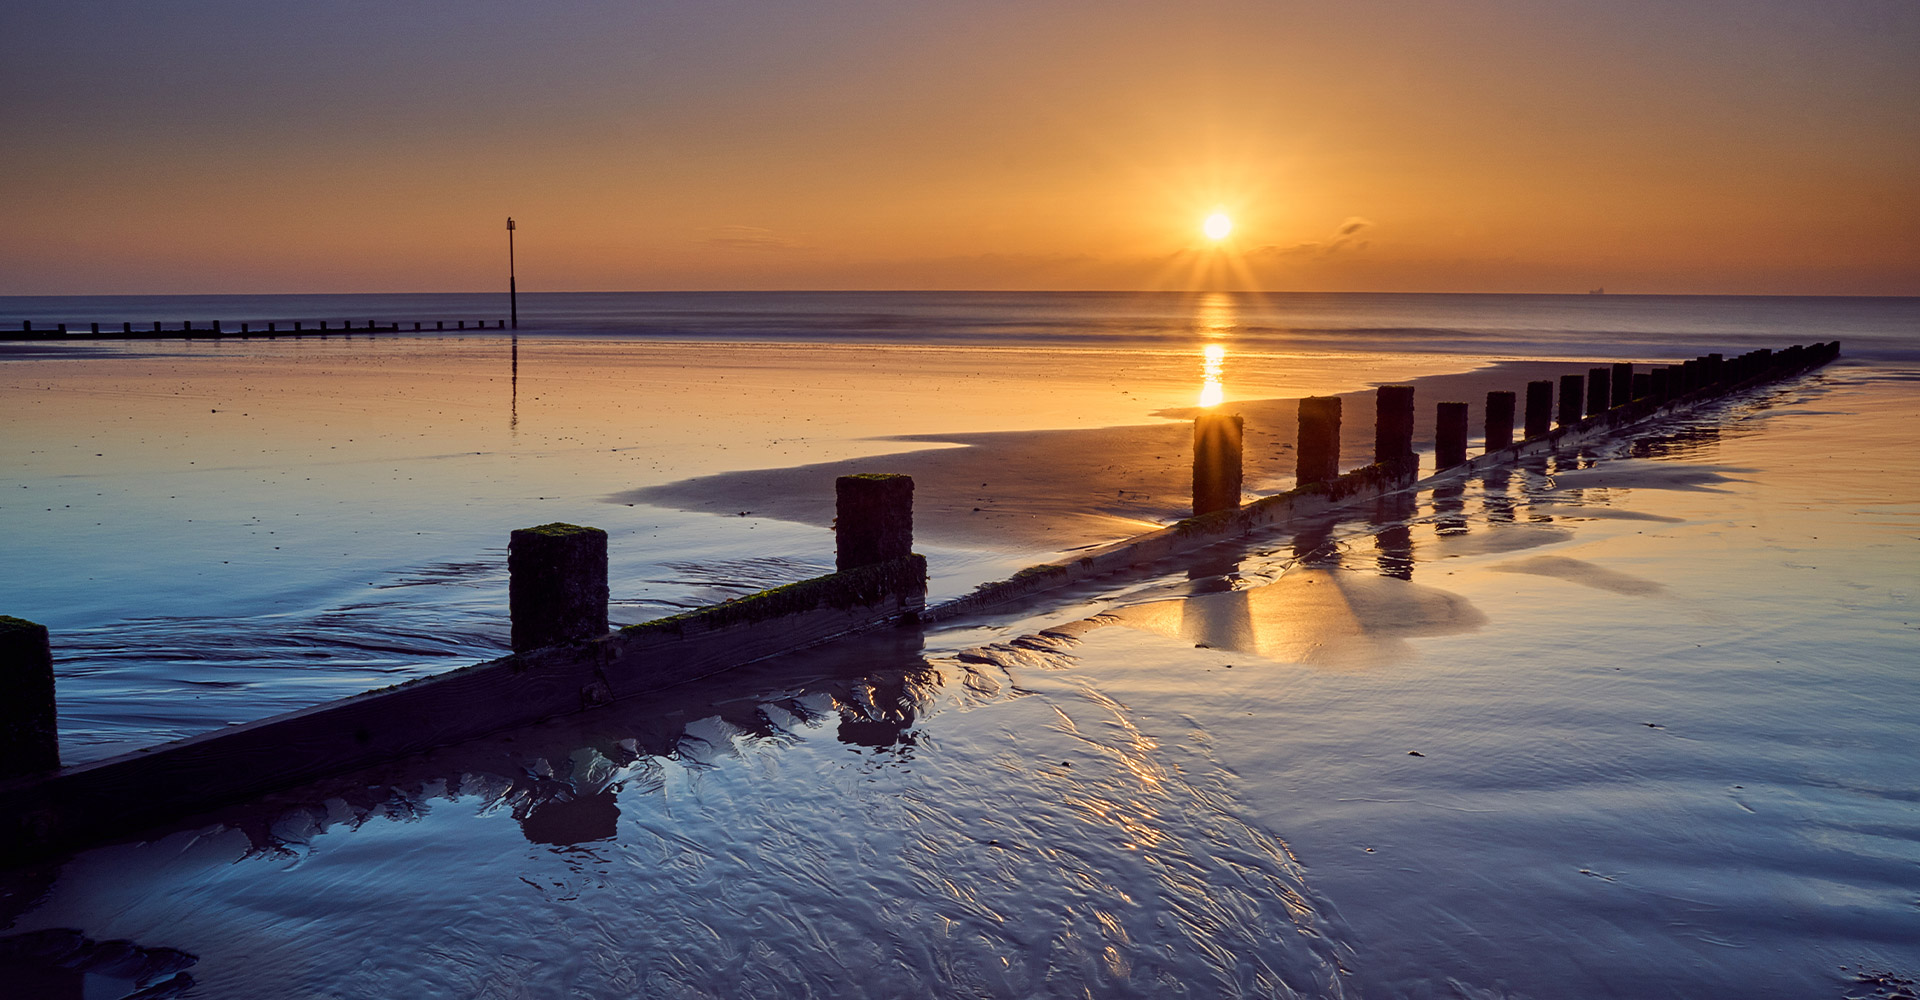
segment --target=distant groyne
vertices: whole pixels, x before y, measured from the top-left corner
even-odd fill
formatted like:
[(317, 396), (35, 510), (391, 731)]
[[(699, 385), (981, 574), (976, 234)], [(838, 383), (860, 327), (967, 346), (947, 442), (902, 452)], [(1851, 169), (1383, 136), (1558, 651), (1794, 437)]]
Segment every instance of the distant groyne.
[(179, 321), (174, 326), (160, 320), (142, 324), (124, 320), (118, 324), (91, 322), (84, 329), (64, 323), (34, 325), (33, 321), (22, 321), (19, 329), (0, 330), (0, 341), (35, 341), (260, 338), (327, 336), (335, 334), (364, 334), (506, 329), (508, 321), (482, 319), (391, 322), (346, 319), (335, 323), (329, 320), (211, 321)]

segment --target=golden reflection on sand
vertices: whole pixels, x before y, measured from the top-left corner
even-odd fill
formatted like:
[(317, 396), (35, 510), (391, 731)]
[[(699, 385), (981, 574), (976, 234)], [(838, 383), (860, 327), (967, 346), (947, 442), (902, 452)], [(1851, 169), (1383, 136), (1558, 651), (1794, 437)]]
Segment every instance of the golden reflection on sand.
[(1316, 569), (1291, 572), (1273, 584), (1242, 591), (1210, 594), (1119, 609), (1113, 613), (1124, 625), (1216, 648), (1230, 649), (1278, 661), (1354, 668), (1371, 666), (1412, 654), (1405, 638), (1455, 634), (1473, 630), (1485, 622), (1485, 616), (1460, 595), (1395, 578), (1349, 571)]

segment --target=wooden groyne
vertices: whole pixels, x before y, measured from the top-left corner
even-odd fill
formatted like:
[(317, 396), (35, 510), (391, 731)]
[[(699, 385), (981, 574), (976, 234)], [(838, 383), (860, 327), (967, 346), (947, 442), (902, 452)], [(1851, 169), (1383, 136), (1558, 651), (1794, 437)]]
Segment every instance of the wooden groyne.
[(1638, 374), (1624, 363), (1561, 378), (1558, 427), (1552, 426), (1553, 382), (1537, 381), (1526, 387), (1525, 438), (1513, 442), (1516, 392), (1488, 393), (1484, 453), (1467, 457), (1468, 407), (1457, 401), (1440, 402), (1435, 474), (1420, 480), (1413, 439), (1415, 403), (1410, 386), (1383, 386), (1376, 393), (1374, 461), (1341, 475), (1337, 468), (1341, 399), (1312, 397), (1300, 401), (1297, 487), (1283, 493), (1240, 503), (1242, 421), (1208, 412), (1195, 420), (1194, 516), (1166, 528), (1093, 550), (1071, 560), (1039, 565), (934, 608), (926, 608), (926, 562), (911, 551), (913, 482), (903, 475), (846, 476), (836, 482), (837, 573), (608, 633), (606, 534), (596, 529), (556, 523), (514, 532), (508, 553), (514, 654), (408, 683), (82, 765), (59, 768), (50, 649), (46, 629), (20, 619), (0, 618), (0, 863), (54, 853), (276, 789), (634, 697), (774, 655), (896, 622), (952, 619), (1094, 577), (1125, 573), (1265, 528), (1400, 491), (1421, 488), (1615, 434), (1826, 363), (1840, 354), (1837, 342), (1723, 358), (1716, 354)]
[(605, 534), (591, 528), (556, 523), (513, 533), (509, 558), (515, 654), (445, 673), (86, 764), (58, 769), (47, 630), (20, 619), (0, 619), (0, 696), (0, 733), (13, 770), (0, 773), (0, 863), (60, 851), (106, 836), (335, 773), (619, 701), (916, 614), (926, 603), (926, 562), (910, 549), (912, 481), (906, 476), (842, 477), (838, 572), (608, 633)]
[[(1413, 446), (1413, 386), (1381, 386), (1376, 393), (1375, 461), (1343, 474), (1336, 474), (1341, 402), (1338, 397), (1308, 397), (1299, 401), (1296, 487), (1243, 505), (1220, 509), (1201, 494), (1202, 468), (1240, 467), (1240, 457), (1195, 453), (1195, 515), (1166, 528), (1093, 549), (1073, 559), (1030, 566), (1008, 580), (985, 584), (971, 593), (922, 611), (921, 620), (931, 622), (965, 616), (1089, 579), (1130, 571), (1296, 519), (1311, 517), (1400, 490), (1423, 488), (1616, 434), (1827, 363), (1840, 355), (1839, 341), (1775, 351), (1764, 349), (1729, 359), (1713, 354), (1638, 375), (1625, 363), (1562, 377), (1560, 423), (1553, 427), (1546, 416), (1553, 404), (1552, 381), (1529, 383), (1525, 439), (1513, 443), (1515, 392), (1495, 391), (1487, 394), (1485, 452), (1467, 457), (1468, 406), (1462, 402), (1438, 403), (1435, 474), (1420, 480)], [(1201, 440), (1201, 422), (1219, 418), (1209, 414), (1196, 418), (1196, 441)]]
[(119, 324), (90, 322), (85, 329), (71, 328), (65, 323), (35, 325), (24, 320), (18, 330), (0, 330), (0, 341), (38, 341), (273, 338), (413, 332), (434, 332), (495, 329), (506, 329), (507, 320), (476, 320), (387, 321), (346, 319), (335, 324), (327, 320), (302, 320), (246, 321), (235, 324), (217, 320), (200, 322), (183, 321), (171, 326), (159, 320), (148, 324), (123, 321)]

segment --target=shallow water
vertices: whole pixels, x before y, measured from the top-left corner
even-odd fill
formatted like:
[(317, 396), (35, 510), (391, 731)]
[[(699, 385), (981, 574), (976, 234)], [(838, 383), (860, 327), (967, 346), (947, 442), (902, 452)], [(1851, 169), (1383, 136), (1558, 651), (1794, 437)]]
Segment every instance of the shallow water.
[[(1155, 413), (1193, 403), (1203, 367), (1198, 352), (752, 343), (709, 345), (628, 340), (424, 337), (58, 345), (83, 351), (75, 357), (16, 356), (0, 365), (0, 527), (11, 541), (0, 554), (0, 611), (46, 624), (56, 637), (64, 757), (74, 763), (502, 654), (507, 649), (505, 539), (511, 529), (560, 520), (607, 529), (615, 622), (643, 621), (831, 570), (832, 531), (756, 512), (750, 497), (703, 514), (632, 502), (626, 493), (699, 475), (940, 447), (898, 435), (1067, 429), (1162, 421)], [(1473, 363), (1437, 355), (1385, 364), (1368, 358), (1236, 357), (1232, 370), (1239, 393), (1266, 395), (1354, 388), (1382, 370), (1409, 376)], [(955, 595), (1047, 556), (1027, 539), (982, 537), (960, 543), (926, 540), (935, 597)], [(1119, 519), (1102, 529), (1117, 539), (1152, 524)], [(805, 484), (830, 505), (832, 476)]]
[(1915, 608), (1920, 472), (1902, 431), (1912, 373), (1845, 363), (1813, 378), (1633, 440), (1379, 503), (1238, 549), (1209, 552), (1145, 579), (1098, 582), (1037, 607), (773, 661), (662, 697), (299, 789), (134, 842), (8, 875), (9, 934), (58, 928), (187, 954), (192, 996), (813, 996), (1890, 997), (1920, 969), (1920, 799), (1912, 764), (1920, 730)]

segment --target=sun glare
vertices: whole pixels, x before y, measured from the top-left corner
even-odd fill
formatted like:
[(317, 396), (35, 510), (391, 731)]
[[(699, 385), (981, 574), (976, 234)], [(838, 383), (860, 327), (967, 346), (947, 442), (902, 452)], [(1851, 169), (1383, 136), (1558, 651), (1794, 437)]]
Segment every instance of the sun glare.
[(1205, 234), (1209, 239), (1217, 241), (1225, 239), (1233, 229), (1233, 221), (1223, 212), (1215, 212), (1207, 217), (1204, 221), (1202, 227)]

